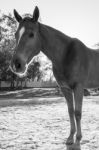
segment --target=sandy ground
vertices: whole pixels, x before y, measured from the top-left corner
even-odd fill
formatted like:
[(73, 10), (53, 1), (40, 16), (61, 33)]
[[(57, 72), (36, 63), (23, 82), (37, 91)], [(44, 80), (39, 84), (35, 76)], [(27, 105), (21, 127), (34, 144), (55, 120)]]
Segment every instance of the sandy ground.
[[(66, 146), (65, 143), (67, 138), (69, 134), (69, 119), (67, 110), (67, 106), (64, 98), (62, 97), (55, 97), (57, 96), (50, 97), (48, 96), (40, 98), (40, 97), (29, 97), (20, 98), (20, 94), (22, 97), (22, 93), (18, 92), (16, 92), (17, 97), (12, 95), (8, 92), (9, 93), (1, 93), (0, 102), (0, 150), (54, 150), (66, 150)], [(99, 150), (99, 96), (91, 96), (87, 97), (84, 97), (83, 110), (82, 124), (82, 128), (83, 138), (81, 144), (81, 150)], [(3, 95), (3, 94), (7, 96), (3, 96)]]

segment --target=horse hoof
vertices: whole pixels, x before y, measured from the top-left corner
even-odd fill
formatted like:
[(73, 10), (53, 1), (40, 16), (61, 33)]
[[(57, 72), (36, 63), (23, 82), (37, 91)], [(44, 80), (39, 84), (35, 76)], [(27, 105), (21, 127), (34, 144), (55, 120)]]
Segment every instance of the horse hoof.
[(74, 142), (75, 141), (71, 138), (68, 138), (66, 142), (66, 145), (72, 145)]
[(71, 144), (73, 145), (69, 145), (65, 146), (68, 148), (65, 150), (81, 150), (81, 149), (80, 145), (76, 144)]

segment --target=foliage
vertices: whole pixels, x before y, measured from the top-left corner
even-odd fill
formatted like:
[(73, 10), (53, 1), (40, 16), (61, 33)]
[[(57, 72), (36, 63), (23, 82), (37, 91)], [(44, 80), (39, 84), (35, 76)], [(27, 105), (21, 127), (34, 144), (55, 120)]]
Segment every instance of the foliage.
[(0, 35), (1, 33), (0, 40), (0, 51), (8, 51), (12, 53), (13, 51), (13, 49), (15, 45), (15, 41), (14, 34), (16, 31), (17, 24), (15, 20), (10, 13), (8, 15), (2, 14), (1, 18), (0, 19)]
[(36, 77), (37, 81), (41, 79), (42, 75), (42, 73), (40, 71), (40, 63), (34, 60), (34, 62), (30, 65), (28, 69), (27, 78), (30, 79), (34, 80)]

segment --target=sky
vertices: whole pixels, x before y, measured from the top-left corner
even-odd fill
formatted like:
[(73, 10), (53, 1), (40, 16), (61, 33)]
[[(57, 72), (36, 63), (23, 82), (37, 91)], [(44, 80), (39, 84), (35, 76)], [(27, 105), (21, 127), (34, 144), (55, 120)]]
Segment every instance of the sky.
[(0, 10), (5, 13), (7, 14), (8, 12), (13, 13), (13, 9), (15, 9), (22, 15), (25, 13), (31, 13), (32, 15), (35, 6), (37, 5), (39, 7), (40, 11), (40, 16), (43, 24), (46, 24), (55, 28), (61, 31), (67, 35), (73, 37), (75, 37), (79, 39), (83, 42), (88, 46), (91, 47), (97, 43), (99, 42), (99, 0), (7, 0), (0, 0)]

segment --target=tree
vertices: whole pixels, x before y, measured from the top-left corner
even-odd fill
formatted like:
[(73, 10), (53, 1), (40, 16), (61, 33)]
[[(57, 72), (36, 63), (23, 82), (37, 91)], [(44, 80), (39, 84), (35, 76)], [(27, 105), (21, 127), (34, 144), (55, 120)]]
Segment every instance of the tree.
[(2, 14), (1, 18), (0, 19), (0, 35), (1, 33), (0, 40), (0, 51), (5, 51), (6, 50), (12, 53), (13, 53), (13, 51), (15, 44), (15, 40), (14, 35), (16, 31), (17, 25), (16, 21), (15, 20), (10, 13), (8, 15)]
[(38, 82), (39, 79), (40, 80), (42, 75), (41, 74), (40, 67), (40, 63), (35, 61), (33, 61), (31, 65), (29, 67), (27, 73), (27, 78), (30, 79), (34, 80), (36, 77)]
[(9, 51), (0, 51), (0, 81), (4, 81), (11, 82), (11, 87), (14, 87), (14, 80), (16, 79), (16, 75), (13, 74), (9, 68), (9, 64), (11, 59), (11, 55)]

